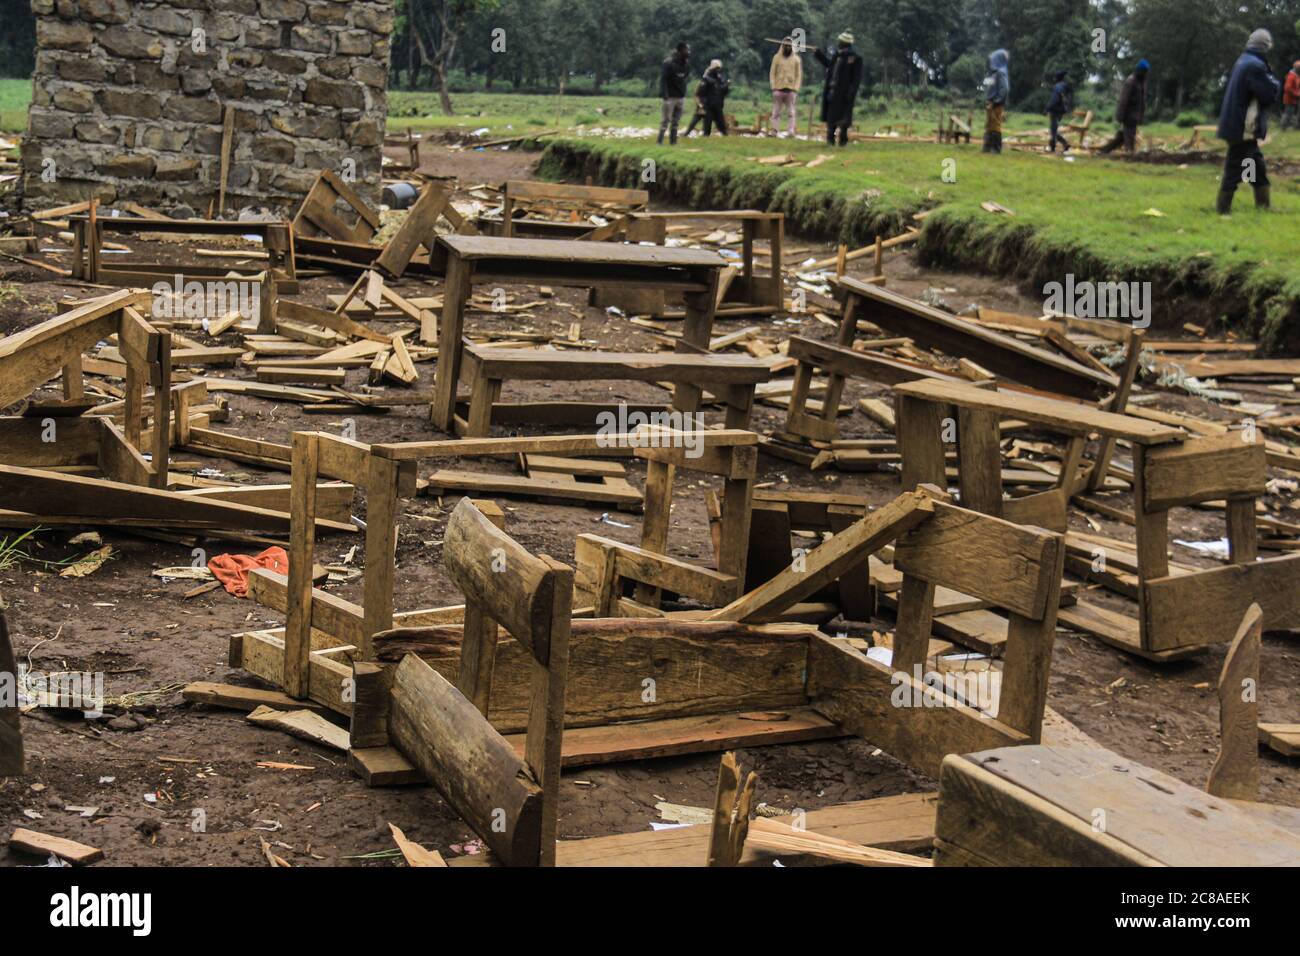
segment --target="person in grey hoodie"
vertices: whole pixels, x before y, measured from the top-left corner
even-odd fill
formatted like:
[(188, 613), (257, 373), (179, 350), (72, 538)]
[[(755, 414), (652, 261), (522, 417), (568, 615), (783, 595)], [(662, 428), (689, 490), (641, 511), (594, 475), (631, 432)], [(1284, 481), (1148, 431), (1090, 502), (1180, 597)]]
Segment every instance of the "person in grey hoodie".
[(1236, 189), (1243, 182), (1251, 183), (1257, 208), (1270, 207), (1270, 186), (1264, 158), (1258, 143), (1267, 138), (1267, 109), (1280, 97), (1281, 83), (1272, 73), (1266, 58), (1273, 45), (1273, 38), (1267, 29), (1257, 29), (1250, 36), (1245, 49), (1234, 65), (1224, 95), (1217, 135), (1228, 143), (1228, 152), (1216, 206), (1220, 215), (1230, 214)]
[(985, 81), (986, 91), (986, 123), (983, 147), (982, 151), (986, 153), (1002, 153), (1003, 126), (1007, 102), (1010, 94), (1009, 69), (1009, 53), (1004, 49), (997, 49), (989, 56), (989, 73)]

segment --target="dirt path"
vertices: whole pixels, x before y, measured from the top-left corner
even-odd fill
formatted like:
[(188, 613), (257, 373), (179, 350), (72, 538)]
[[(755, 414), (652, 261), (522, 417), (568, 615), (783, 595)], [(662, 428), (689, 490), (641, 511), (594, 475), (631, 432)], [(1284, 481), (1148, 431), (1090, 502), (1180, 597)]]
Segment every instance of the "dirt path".
[[(475, 839), (430, 787), (368, 790), (347, 770), (342, 755), (249, 725), (240, 714), (184, 704), (175, 687), (194, 680), (252, 683), (225, 663), (231, 633), (282, 623), (265, 609), (219, 591), (185, 600), (190, 581), (162, 582), (152, 570), (192, 562), (191, 549), (129, 535), (104, 533), (115, 559), (89, 578), (63, 578), (27, 560), (0, 569), (0, 586), (19, 658), (41, 671), (102, 670), (108, 695), (154, 693), (154, 699), (131, 709), (138, 730), (110, 730), (105, 723), (38, 713), (23, 720), (31, 771), (23, 779), (0, 781), (0, 823), (22, 825), (103, 847), (112, 864), (264, 865), (261, 838), (293, 864), (393, 865), (356, 857), (392, 847), (386, 824), (395, 822), (412, 838), (454, 857)], [(1084, 637), (1059, 634), (1048, 702), (1107, 747), (1202, 786), (1217, 748), (1217, 703), (1212, 690), (1223, 656), (1219, 648), (1190, 663), (1157, 669)], [(577, 770), (564, 774), (560, 836), (579, 837), (643, 830), (659, 817), (656, 802), (709, 806), (716, 780), (716, 754)], [(934, 788), (933, 784), (859, 739), (747, 750), (741, 758), (760, 773), (759, 800), (787, 810)], [(450, 502), (420, 497), (403, 505), (397, 552), (397, 606), (404, 609), (460, 603), (441, 568), (441, 544)], [(589, 530), (632, 543), (640, 537), (638, 516), (616, 515), (628, 528), (602, 523), (599, 510), (498, 499), (507, 512), (508, 530), (532, 551), (572, 560), (574, 536)], [(471, 328), (563, 333), (580, 310), (584, 337), (618, 350), (651, 350), (655, 340), (622, 319), (586, 307), (583, 291), (557, 289), (555, 299), (524, 327), (518, 319), (475, 313)], [(1039, 307), (1002, 280), (920, 271), (906, 252), (886, 260), (892, 287), (914, 296), (935, 287), (958, 309), (970, 302), (1031, 313)], [(308, 416), (299, 407), (234, 397), (225, 431), (285, 442), (295, 429), (339, 430), (344, 416)], [(759, 480), (774, 487), (861, 494), (877, 505), (897, 494), (897, 479), (887, 474), (812, 473), (762, 456)], [(1263, 649), (1262, 707), (1265, 720), (1300, 721), (1300, 649), (1293, 640), (1268, 638)], [(10, 331), (43, 319), (61, 293), (87, 291), (25, 269), (2, 276), (18, 293), (0, 299), (0, 329)], [(514, 153), (447, 153), (426, 148), (425, 163), (467, 184), (528, 175), (533, 157)], [(671, 539), (673, 555), (705, 562), (711, 554), (701, 485), (678, 482)], [(367, 443), (432, 437), (425, 412), (407, 407), (386, 415), (356, 416), (357, 439)], [(1264, 799), (1300, 805), (1300, 763), (1263, 755)], [(78, 556), (90, 549), (68, 544), (73, 531), (43, 531), (29, 550), (43, 562)], [(620, 388), (594, 383), (564, 390), (564, 397), (662, 398), (654, 386)], [(1173, 522), (1179, 536), (1217, 537), (1203, 514), (1179, 511)], [(318, 542), (318, 560), (339, 561), (359, 537), (334, 535)], [(303, 299), (319, 304), (347, 283), (327, 277), (306, 282)], [(231, 477), (284, 481), (237, 463), (204, 461)], [(543, 384), (510, 387), (512, 399), (543, 398), (561, 391)], [(759, 405), (755, 428), (779, 429), (784, 412)], [(870, 436), (873, 426), (861, 415), (844, 418), (845, 436)], [(434, 286), (408, 279), (397, 286), (404, 295), (431, 295)], [(884, 395), (885, 388), (853, 384), (845, 400)], [(798, 333), (827, 339), (833, 331), (808, 318)], [(1103, 521), (1103, 533), (1131, 541), (1131, 528)], [(311, 770), (260, 769), (262, 760), (301, 765)], [(329, 589), (356, 601), (361, 590), (353, 583)], [(0, 865), (33, 862), (0, 848)], [(422, 365), (420, 388), (432, 387), (431, 365)], [(719, 322), (719, 334), (753, 323)], [(630, 480), (640, 485), (644, 472), (633, 463)], [(208, 541), (209, 555), (227, 549)]]

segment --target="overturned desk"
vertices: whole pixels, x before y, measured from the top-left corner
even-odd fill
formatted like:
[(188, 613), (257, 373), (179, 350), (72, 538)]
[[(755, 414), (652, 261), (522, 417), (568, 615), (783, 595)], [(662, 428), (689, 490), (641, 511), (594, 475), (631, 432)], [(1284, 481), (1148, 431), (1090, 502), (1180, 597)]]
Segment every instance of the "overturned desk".
[[(947, 488), (945, 432), (954, 431), (958, 447), (958, 479), (963, 507), (1018, 523), (1060, 530), (1066, 527), (1066, 506), (1079, 484), (1088, 478), (1079, 471), (1088, 437), (1093, 434), (1130, 442), (1137, 448), (1180, 442), (1187, 436), (1181, 429), (1080, 404), (938, 380), (922, 380), (895, 385), (898, 446), (902, 456), (903, 487), (908, 490), (925, 483)], [(1061, 469), (1059, 486), (1049, 492), (1003, 501), (1000, 431), (1002, 419), (1017, 419), (1048, 431), (1070, 436), (1071, 441)]]
[[(689, 249), (607, 244), (582, 241), (446, 236), (438, 238), (432, 259), (445, 261), (444, 307), (438, 330), (439, 355), (432, 408), (432, 422), (447, 433), (453, 430), (463, 344), (465, 306), (474, 284), (493, 282), (509, 284), (542, 284), (584, 288), (661, 289), (685, 294), (686, 316), (677, 352), (707, 354), (712, 331), (720, 270), (726, 261), (716, 253)], [(685, 411), (696, 411), (701, 391), (694, 385), (681, 385), (676, 392), (673, 407)]]

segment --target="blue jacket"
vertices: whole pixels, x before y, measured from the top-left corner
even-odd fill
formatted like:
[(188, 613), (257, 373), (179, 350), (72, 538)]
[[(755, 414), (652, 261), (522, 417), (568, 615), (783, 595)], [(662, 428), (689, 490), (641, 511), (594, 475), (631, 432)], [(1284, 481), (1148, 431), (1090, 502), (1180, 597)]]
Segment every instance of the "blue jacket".
[(987, 101), (996, 104), (1005, 104), (1009, 98), (1010, 89), (1008, 63), (1009, 65), (1009, 55), (1005, 49), (999, 49), (990, 54), (989, 65)]
[[(1240, 142), (1247, 139), (1264, 139), (1267, 134), (1267, 108), (1277, 100), (1281, 87), (1280, 81), (1273, 76), (1267, 62), (1262, 55), (1248, 50), (1241, 55), (1234, 66), (1225, 91), (1217, 133), (1218, 137), (1230, 143)], [(1247, 111), (1252, 100), (1258, 101), (1258, 118), (1253, 130), (1245, 130)]]

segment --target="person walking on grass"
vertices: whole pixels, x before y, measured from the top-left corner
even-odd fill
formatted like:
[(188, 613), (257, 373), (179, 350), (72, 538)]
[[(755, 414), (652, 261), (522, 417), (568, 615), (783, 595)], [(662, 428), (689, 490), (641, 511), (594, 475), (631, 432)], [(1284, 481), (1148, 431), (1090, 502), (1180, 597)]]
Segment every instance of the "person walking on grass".
[(1068, 72), (1063, 70), (1055, 74), (1055, 82), (1047, 109), (1050, 121), (1050, 129), (1049, 152), (1055, 152), (1057, 143), (1061, 144), (1064, 152), (1068, 153), (1070, 149), (1069, 143), (1059, 132), (1062, 118), (1073, 111), (1073, 89), (1068, 79)]
[(1137, 128), (1145, 119), (1147, 80), (1151, 64), (1145, 59), (1141, 59), (1122, 85), (1116, 113), (1116, 119), (1121, 129), (1099, 151), (1104, 154), (1109, 154), (1122, 144), (1127, 153), (1132, 154), (1136, 147)]
[(863, 77), (863, 60), (854, 47), (855, 37), (847, 31), (839, 35), (835, 52), (829, 56), (820, 49), (814, 50), (814, 56), (827, 70), (823, 92), (821, 117), (827, 128), (827, 144), (835, 145), (846, 146), (848, 139), (848, 131), (852, 124), (854, 108)]
[(1286, 75), (1283, 93), (1283, 114), (1282, 125), (1283, 129), (1290, 127), (1295, 128), (1300, 128), (1300, 59), (1294, 63), (1292, 68)]
[(773, 105), (770, 120), (770, 130), (773, 135), (777, 135), (781, 112), (787, 112), (787, 135), (794, 138), (797, 127), (797, 98), (803, 82), (802, 58), (794, 51), (794, 40), (790, 37), (786, 37), (772, 60), (770, 70), (770, 86), (772, 91)]
[(670, 145), (676, 145), (678, 137), (678, 128), (681, 120), (688, 82), (690, 46), (684, 40), (663, 63), (661, 69), (659, 94), (662, 101), (662, 115), (657, 142), (662, 145), (667, 133), (670, 137)]
[(987, 89), (986, 98), (986, 120), (984, 141), (982, 152), (1000, 154), (1002, 151), (1003, 129), (1006, 107), (1010, 92), (1009, 71), (1009, 53), (1004, 49), (997, 49), (989, 56), (989, 72), (984, 83)]
[(1270, 206), (1270, 187), (1264, 158), (1258, 143), (1267, 137), (1267, 110), (1280, 96), (1281, 83), (1272, 73), (1266, 58), (1273, 45), (1273, 39), (1268, 30), (1258, 29), (1250, 35), (1246, 48), (1234, 65), (1224, 95), (1217, 135), (1228, 143), (1228, 151), (1216, 207), (1220, 215), (1229, 215), (1237, 187), (1244, 182), (1252, 185), (1257, 208), (1266, 209)]
[(730, 85), (723, 71), (722, 60), (713, 59), (698, 85), (696, 91), (697, 112), (686, 132), (688, 136), (698, 122), (703, 121), (703, 136), (709, 137), (715, 124), (723, 137), (729, 134), (725, 113), (725, 101), (730, 91)]

